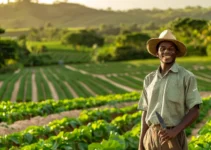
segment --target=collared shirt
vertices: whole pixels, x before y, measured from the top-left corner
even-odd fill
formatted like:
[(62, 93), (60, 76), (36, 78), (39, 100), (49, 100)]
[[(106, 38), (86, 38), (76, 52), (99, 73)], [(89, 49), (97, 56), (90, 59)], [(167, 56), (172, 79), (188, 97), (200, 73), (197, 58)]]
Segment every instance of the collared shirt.
[(145, 120), (148, 125), (155, 124), (160, 124), (155, 114), (156, 110), (162, 117), (164, 121), (167, 126), (175, 126), (180, 123), (185, 115), (191, 108), (197, 104), (201, 104), (202, 102), (200, 95), (197, 88), (197, 84), (195, 76), (191, 72), (180, 66), (175, 62), (169, 70), (168, 70), (166, 74), (162, 76), (160, 73), (159, 68), (155, 71), (147, 75), (144, 80), (143, 87), (143, 91), (138, 104), (138, 109), (142, 110), (147, 112)]

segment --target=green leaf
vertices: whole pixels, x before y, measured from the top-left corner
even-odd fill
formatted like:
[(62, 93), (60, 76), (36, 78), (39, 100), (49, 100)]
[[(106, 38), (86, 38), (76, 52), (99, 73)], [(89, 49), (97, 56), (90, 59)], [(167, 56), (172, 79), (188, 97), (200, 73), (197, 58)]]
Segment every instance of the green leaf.
[(28, 143), (29, 144), (32, 142), (33, 138), (33, 136), (29, 133), (24, 134), (24, 138), (23, 136), (24, 141)]
[(88, 146), (88, 150), (103, 150), (103, 148), (101, 144), (99, 143), (93, 143)]

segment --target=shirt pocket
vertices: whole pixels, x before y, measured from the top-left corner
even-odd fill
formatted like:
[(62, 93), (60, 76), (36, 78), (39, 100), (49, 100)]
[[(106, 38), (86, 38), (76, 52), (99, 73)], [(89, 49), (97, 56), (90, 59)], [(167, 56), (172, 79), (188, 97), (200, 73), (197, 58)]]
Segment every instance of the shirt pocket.
[(169, 100), (175, 103), (181, 103), (182, 96), (181, 89), (181, 85), (180, 87), (179, 82), (172, 80), (171, 80), (167, 86), (166, 94), (168, 99)]

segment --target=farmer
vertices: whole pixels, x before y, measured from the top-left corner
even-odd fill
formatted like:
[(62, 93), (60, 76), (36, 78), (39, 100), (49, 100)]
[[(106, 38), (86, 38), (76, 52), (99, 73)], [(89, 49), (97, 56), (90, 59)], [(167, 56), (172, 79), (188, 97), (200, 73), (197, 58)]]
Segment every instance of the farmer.
[[(199, 106), (202, 102), (200, 95), (197, 88), (197, 83), (193, 73), (178, 65), (175, 61), (177, 57), (183, 57), (186, 53), (186, 49), (185, 45), (181, 42), (177, 40), (170, 30), (165, 30), (160, 34), (159, 38), (153, 38), (147, 41), (147, 49), (150, 54), (159, 58), (160, 60), (160, 65), (157, 70), (147, 75), (144, 80), (143, 87), (143, 91), (140, 99), (138, 105), (138, 109), (143, 111), (142, 116), (142, 124), (140, 137), (139, 150), (183, 150), (187, 150), (188, 148), (186, 136), (184, 132), (184, 129), (194, 122), (199, 115)], [(166, 126), (167, 126), (166, 130), (162, 129), (158, 118), (157, 117), (155, 112), (159, 113), (163, 119)], [(169, 140), (173, 146), (169, 148)]]

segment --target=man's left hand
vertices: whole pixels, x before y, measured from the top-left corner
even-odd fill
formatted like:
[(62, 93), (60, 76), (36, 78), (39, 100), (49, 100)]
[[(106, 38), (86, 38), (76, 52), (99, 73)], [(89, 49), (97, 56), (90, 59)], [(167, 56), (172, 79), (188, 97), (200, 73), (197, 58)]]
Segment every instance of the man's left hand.
[(170, 140), (172, 138), (176, 137), (177, 136), (179, 132), (177, 130), (176, 131), (174, 127), (173, 129), (169, 129), (163, 130), (163, 129), (158, 132), (158, 134), (160, 138), (161, 145), (162, 145), (166, 142)]

